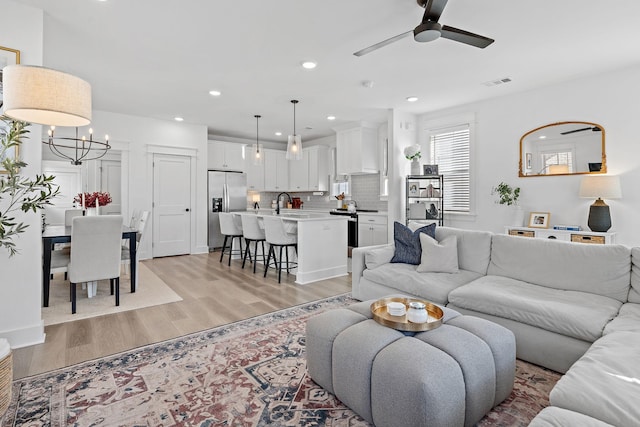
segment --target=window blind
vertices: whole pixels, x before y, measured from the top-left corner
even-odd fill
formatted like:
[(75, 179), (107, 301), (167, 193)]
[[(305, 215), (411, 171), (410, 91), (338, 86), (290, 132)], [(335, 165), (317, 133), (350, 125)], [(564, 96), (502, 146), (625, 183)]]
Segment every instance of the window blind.
[(452, 212), (470, 212), (470, 130), (468, 124), (456, 127), (431, 131), (430, 142), (430, 160), (432, 164), (438, 164), (439, 174), (444, 175), (444, 210)]

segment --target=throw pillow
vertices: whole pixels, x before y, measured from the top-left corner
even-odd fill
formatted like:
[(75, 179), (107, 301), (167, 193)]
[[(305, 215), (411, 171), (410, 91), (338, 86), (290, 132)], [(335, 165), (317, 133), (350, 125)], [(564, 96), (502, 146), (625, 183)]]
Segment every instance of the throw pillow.
[(425, 233), (435, 239), (435, 231), (436, 225), (435, 223), (425, 226), (413, 231), (399, 222), (394, 222), (394, 235), (395, 251), (390, 263), (403, 263), (415, 265), (420, 264), (421, 252), (420, 235)]
[(394, 249), (392, 245), (388, 245), (383, 247), (374, 249), (369, 249), (365, 251), (365, 262), (366, 268), (370, 270), (375, 268), (381, 265), (386, 264), (390, 262), (394, 255)]
[(445, 238), (439, 242), (433, 238), (425, 234), (421, 234), (420, 239), (422, 251), (420, 263), (416, 269), (419, 272), (430, 272), (455, 273), (459, 272), (457, 246), (457, 238), (453, 235)]

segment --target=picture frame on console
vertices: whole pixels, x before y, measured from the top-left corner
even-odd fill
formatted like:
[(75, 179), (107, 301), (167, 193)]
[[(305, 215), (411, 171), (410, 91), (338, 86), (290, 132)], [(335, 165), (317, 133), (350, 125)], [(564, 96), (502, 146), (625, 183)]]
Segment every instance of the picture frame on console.
[(423, 165), (423, 175), (438, 175), (438, 165)]
[(549, 224), (550, 214), (549, 212), (531, 212), (529, 219), (528, 227), (533, 228), (545, 228), (543, 229), (549, 228)]

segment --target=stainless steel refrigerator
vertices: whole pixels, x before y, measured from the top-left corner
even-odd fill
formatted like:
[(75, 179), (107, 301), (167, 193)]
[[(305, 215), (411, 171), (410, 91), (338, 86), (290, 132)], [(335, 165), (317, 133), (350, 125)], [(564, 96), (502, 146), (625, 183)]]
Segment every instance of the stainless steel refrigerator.
[(219, 212), (224, 212), (245, 211), (247, 206), (247, 198), (246, 175), (240, 172), (212, 171), (208, 171), (208, 245), (210, 250), (222, 247), (224, 238), (220, 231), (219, 216)]

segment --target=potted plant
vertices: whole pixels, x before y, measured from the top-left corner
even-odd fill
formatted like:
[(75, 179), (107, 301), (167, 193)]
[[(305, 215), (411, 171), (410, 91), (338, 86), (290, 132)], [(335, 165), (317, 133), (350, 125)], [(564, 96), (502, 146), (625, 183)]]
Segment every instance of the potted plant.
[(503, 205), (512, 206), (512, 219), (510, 225), (517, 226), (523, 226), (524, 218), (524, 211), (518, 204), (518, 200), (520, 195), (521, 187), (513, 187), (504, 182), (500, 182), (497, 186), (492, 189), (492, 194), (498, 194), (499, 197), (496, 203)]
[(8, 251), (11, 257), (18, 252), (14, 238), (25, 231), (28, 226), (16, 219), (15, 214), (18, 211), (35, 213), (47, 205), (51, 205), (51, 200), (59, 194), (59, 188), (53, 181), (55, 176), (37, 175), (34, 179), (21, 176), (20, 170), (28, 165), (20, 160), (18, 154), (22, 140), (29, 132), (27, 123), (13, 120), (3, 115), (0, 119), (0, 170), (0, 246)]

